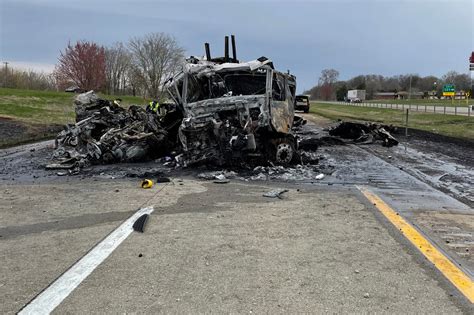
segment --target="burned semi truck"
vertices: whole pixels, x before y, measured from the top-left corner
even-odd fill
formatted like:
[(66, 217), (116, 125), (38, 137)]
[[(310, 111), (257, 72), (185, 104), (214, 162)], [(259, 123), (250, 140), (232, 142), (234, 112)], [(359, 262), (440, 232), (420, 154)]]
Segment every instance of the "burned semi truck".
[(209, 43), (205, 44), (206, 56), (202, 58), (192, 57), (187, 59), (181, 72), (167, 81), (165, 85), (170, 96), (183, 113), (184, 118), (179, 129), (179, 139), (183, 148), (182, 162), (187, 165), (201, 162), (214, 163), (220, 165), (254, 161), (260, 163), (270, 161), (285, 165), (294, 162), (298, 159), (296, 138), (290, 130), (293, 124), (296, 83), (295, 76), (275, 70), (272, 61), (264, 56), (250, 62), (238, 62), (234, 36), (231, 37), (233, 56), (229, 57), (229, 39), (226, 35), (224, 57), (211, 58)]

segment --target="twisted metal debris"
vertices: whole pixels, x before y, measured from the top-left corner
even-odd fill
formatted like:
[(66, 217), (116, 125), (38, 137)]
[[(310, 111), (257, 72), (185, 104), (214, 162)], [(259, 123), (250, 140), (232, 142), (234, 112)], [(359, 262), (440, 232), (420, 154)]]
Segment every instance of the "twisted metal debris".
[(55, 149), (53, 155), (55, 163), (47, 165), (48, 169), (69, 169), (73, 172), (77, 172), (80, 168), (95, 163), (132, 162), (153, 159), (161, 156), (169, 152), (173, 145), (167, 129), (163, 125), (156, 113), (149, 113), (139, 106), (133, 105), (126, 109), (110, 101), (100, 99), (92, 91), (78, 95), (75, 100), (77, 124), (67, 125), (65, 129), (59, 133), (55, 141)]

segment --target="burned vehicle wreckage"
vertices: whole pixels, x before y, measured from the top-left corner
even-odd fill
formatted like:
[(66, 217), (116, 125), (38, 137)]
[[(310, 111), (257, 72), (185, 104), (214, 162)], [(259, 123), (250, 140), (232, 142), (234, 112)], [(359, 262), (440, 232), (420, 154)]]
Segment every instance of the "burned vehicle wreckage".
[(294, 101), (297, 81), (293, 75), (276, 71), (271, 60), (263, 57), (253, 61), (241, 63), (237, 60), (234, 36), (232, 36), (233, 57), (229, 57), (228, 37), (226, 37), (225, 56), (211, 59), (209, 45), (205, 43), (206, 51), (206, 59), (200, 59), (193, 57), (189, 58), (181, 73), (166, 82), (168, 93), (183, 113), (183, 119), (179, 131), (179, 137), (183, 150), (183, 159), (186, 164), (210, 161), (217, 164), (233, 164), (242, 161), (273, 161), (280, 164), (288, 164), (297, 159), (297, 140), (291, 132), (294, 118)]
[[(191, 57), (187, 59), (181, 71), (164, 83), (169, 98), (173, 102), (161, 104), (164, 109), (164, 114), (146, 110), (142, 107), (132, 104), (127, 110), (114, 101), (100, 99), (91, 91), (78, 95), (75, 100), (76, 124), (67, 126), (56, 138), (53, 164), (46, 165), (50, 169), (68, 170), (69, 174), (76, 174), (82, 167), (92, 164), (142, 161), (163, 158), (169, 164), (180, 166), (204, 164), (236, 166), (251, 165), (266, 165), (313, 164), (316, 160), (311, 153), (298, 151), (299, 142), (303, 150), (315, 151), (322, 139), (310, 139), (298, 130), (306, 121), (294, 113), (296, 82), (295, 76), (275, 70), (272, 61), (264, 57), (248, 62), (238, 62), (236, 53), (235, 38), (231, 36), (233, 57), (229, 57), (229, 38), (225, 37), (225, 57), (211, 58), (209, 44), (205, 44), (206, 56), (202, 58)], [(352, 123), (331, 131), (336, 137), (353, 139), (357, 142), (368, 142), (379, 139), (389, 146), (398, 143), (387, 131), (379, 126), (357, 126)], [(297, 140), (297, 134), (303, 137)]]
[(291, 132), (294, 119), (294, 105), (296, 81), (293, 75), (276, 71), (270, 59), (263, 57), (256, 60), (242, 63), (237, 60), (235, 40), (232, 35), (233, 58), (229, 57), (229, 38), (225, 36), (225, 56), (211, 59), (209, 45), (205, 44), (206, 58), (189, 57), (183, 66), (182, 71), (165, 82), (164, 87), (173, 103), (160, 104), (166, 108), (164, 117), (147, 111), (139, 106), (133, 105), (126, 109), (111, 101), (100, 99), (91, 91), (77, 96), (75, 100), (76, 124), (67, 126), (57, 137), (53, 158), (55, 162), (46, 167), (52, 169), (66, 169), (73, 173), (89, 164), (144, 161), (164, 157), (169, 161), (174, 156), (177, 165), (186, 166), (201, 163), (220, 165), (233, 165), (274, 162), (278, 164), (288, 164), (298, 160), (296, 137)]

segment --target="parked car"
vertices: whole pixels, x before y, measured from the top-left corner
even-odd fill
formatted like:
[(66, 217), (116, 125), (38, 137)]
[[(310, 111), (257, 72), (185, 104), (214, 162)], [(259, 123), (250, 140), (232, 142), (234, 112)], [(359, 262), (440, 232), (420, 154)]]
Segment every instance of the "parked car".
[(75, 86), (71, 86), (69, 87), (64, 90), (65, 92), (74, 93), (82, 93), (86, 92), (85, 90), (80, 88), (81, 87)]
[(295, 110), (302, 110), (303, 112), (308, 113), (310, 108), (309, 97), (305, 95), (296, 95), (295, 100)]

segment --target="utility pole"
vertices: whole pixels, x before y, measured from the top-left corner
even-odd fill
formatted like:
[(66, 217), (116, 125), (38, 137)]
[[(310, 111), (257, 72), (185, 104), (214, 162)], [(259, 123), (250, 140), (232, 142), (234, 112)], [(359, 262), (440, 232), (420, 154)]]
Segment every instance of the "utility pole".
[(4, 86), (6, 89), (7, 85), (7, 81), (8, 71), (8, 66), (9, 62), (3, 62), (5, 66), (4, 82)]
[(409, 101), (411, 99), (412, 83), (412, 75), (410, 74), (409, 89), (409, 93), (408, 97)]
[[(474, 95), (474, 90), (473, 79), (472, 74), (473, 76), (474, 66), (474, 52), (473, 50), (469, 59), (469, 65), (470, 83), (471, 83), (470, 86), (471, 98), (474, 98), (473, 93)], [(473, 108), (474, 110), (474, 107)]]

